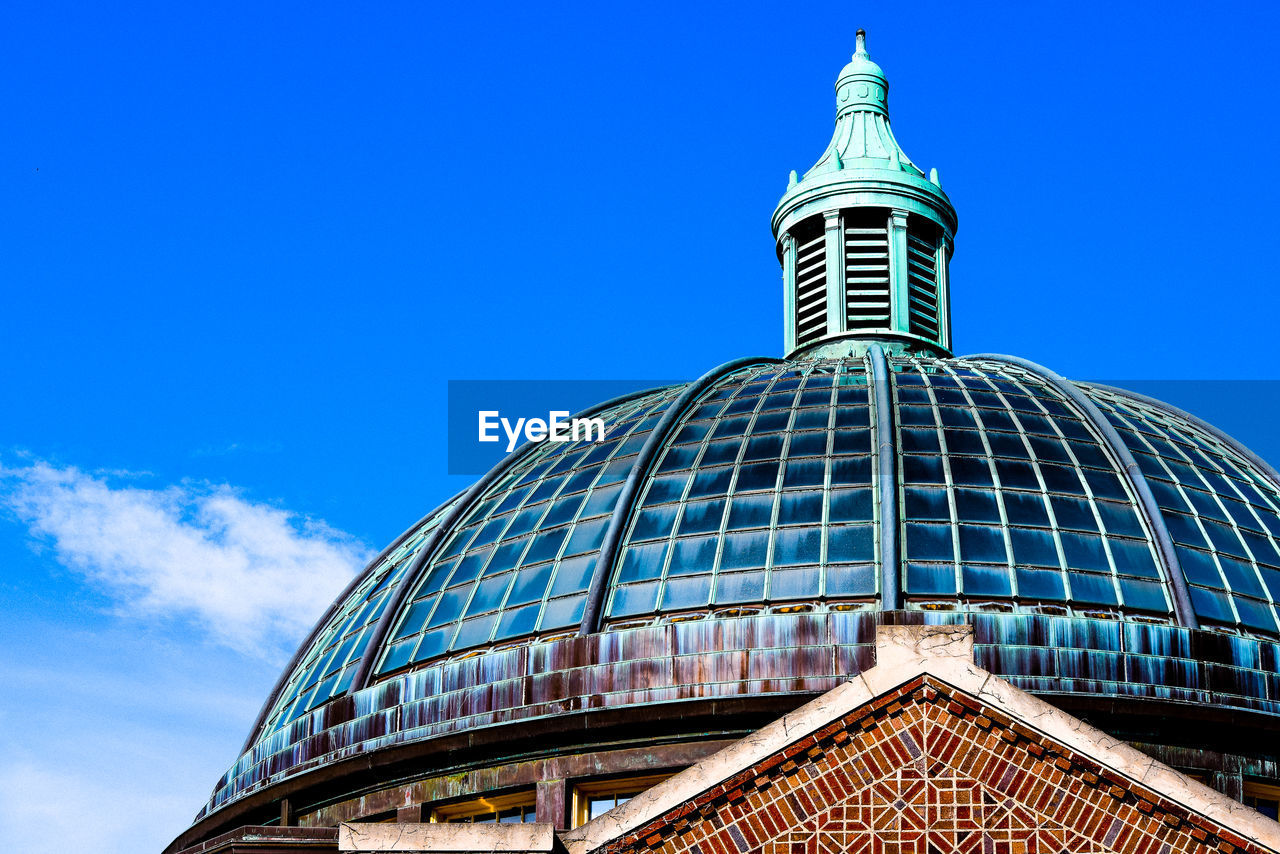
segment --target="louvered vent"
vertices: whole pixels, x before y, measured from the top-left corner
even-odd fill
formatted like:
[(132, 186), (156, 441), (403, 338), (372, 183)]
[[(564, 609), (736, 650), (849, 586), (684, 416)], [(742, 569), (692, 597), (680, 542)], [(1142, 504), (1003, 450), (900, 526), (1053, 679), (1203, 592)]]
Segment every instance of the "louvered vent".
[(907, 239), (908, 328), (911, 333), (936, 341), (939, 336), (939, 320), (937, 262), (937, 237), (932, 228), (913, 219), (908, 229)]
[(890, 289), (888, 236), (886, 211), (870, 210), (844, 210), (845, 256), (845, 293), (848, 330), (882, 329), (890, 327)]
[(821, 226), (815, 229), (797, 229), (796, 260), (795, 272), (796, 280), (796, 300), (795, 313), (797, 346), (802, 346), (827, 334), (826, 263), (825, 240)]

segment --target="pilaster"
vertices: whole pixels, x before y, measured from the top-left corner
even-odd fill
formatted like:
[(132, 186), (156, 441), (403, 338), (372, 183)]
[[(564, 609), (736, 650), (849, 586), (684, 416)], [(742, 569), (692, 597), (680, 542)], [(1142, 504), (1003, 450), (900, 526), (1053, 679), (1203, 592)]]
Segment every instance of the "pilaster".
[(888, 224), (889, 272), (890, 284), (890, 326), (894, 331), (905, 332), (909, 331), (908, 253), (907, 246), (907, 227), (908, 215), (905, 210), (893, 209), (890, 213)]
[(797, 300), (796, 283), (796, 241), (789, 232), (782, 236), (783, 285), (784, 303), (784, 355), (794, 351), (796, 347), (796, 304)]
[(952, 345), (950, 327), (949, 280), (948, 264), (951, 251), (951, 243), (949, 237), (943, 233), (938, 242), (935, 257), (938, 314), (939, 344), (950, 351)]
[(840, 211), (824, 212), (826, 263), (826, 283), (827, 335), (839, 334), (847, 330), (847, 313), (845, 295), (844, 247), (844, 230)]

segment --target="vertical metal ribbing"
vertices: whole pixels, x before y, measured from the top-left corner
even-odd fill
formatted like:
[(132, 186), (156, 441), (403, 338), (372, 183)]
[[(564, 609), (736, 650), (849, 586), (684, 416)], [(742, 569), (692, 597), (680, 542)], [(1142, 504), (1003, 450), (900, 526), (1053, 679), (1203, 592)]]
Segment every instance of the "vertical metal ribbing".
[(826, 282), (827, 336), (843, 333), (847, 328), (846, 285), (844, 231), (842, 216), (838, 210), (824, 212), (825, 268)]
[[(380, 617), (364, 650), (349, 691), (354, 692), (367, 687), (377, 657), (395, 620), (409, 595), (410, 590), (416, 588), (419, 575), (435, 555), (455, 526), (495, 482), (542, 443), (528, 442), (502, 460), (465, 492), (424, 543), (413, 563), (405, 574)], [(592, 407), (578, 414), (580, 418), (652, 392), (644, 390), (615, 398)]]
[[(381, 562), (432, 517), (439, 508), (435, 508), (398, 537), (353, 578), (315, 624), (284, 669), (258, 715), (240, 752), (246, 753), (257, 739), (272, 709), (279, 698), (290, 676), (296, 669), (305, 655), (316, 641), (321, 631)], [(440, 506), (446, 506), (463, 494), (459, 493)]]
[(891, 611), (901, 608), (901, 564), (898, 532), (899, 524), (897, 493), (897, 457), (895, 435), (895, 421), (890, 388), (890, 373), (886, 357), (880, 345), (874, 344), (868, 349), (875, 411), (875, 439), (878, 457), (877, 482), (880, 511), (880, 526), (881, 602), (882, 610)]
[(1280, 472), (1246, 446), (1213, 425), (1196, 416), (1168, 403), (1130, 390), (1092, 383), (1084, 383), (1091, 387), (1101, 389), (1151, 406), (1167, 414), (1186, 421), (1213, 437), (1257, 468), (1268, 478), (1276, 489), (1280, 492)]
[(1192, 629), (1199, 628), (1199, 622), (1192, 605), (1186, 578), (1182, 570), (1161, 510), (1144, 475), (1126, 444), (1102, 411), (1076, 385), (1050, 370), (1029, 360), (998, 354), (977, 354), (963, 358), (1001, 362), (1019, 367), (1039, 377), (1070, 400), (1085, 419), (1102, 438), (1104, 442), (1121, 464), (1124, 475), (1133, 489), (1140, 510), (1155, 538), (1161, 565), (1172, 591), (1175, 615), (1181, 625)]
[(781, 242), (782, 252), (784, 308), (784, 353), (789, 354), (797, 347), (797, 330), (796, 326), (797, 306), (796, 272), (797, 250), (795, 238), (788, 232), (782, 236)]
[(637, 457), (620, 492), (602, 542), (589, 587), (579, 634), (584, 636), (599, 631), (605, 595), (614, 571), (620, 548), (642, 486), (659, 452), (665, 448), (686, 412), (720, 379), (738, 370), (755, 365), (779, 364), (780, 360), (770, 358), (750, 357), (729, 362), (717, 367), (689, 385), (685, 390), (668, 408), (648, 436)]
[(891, 210), (887, 223), (890, 285), (890, 317), (889, 326), (894, 332), (905, 333), (909, 332), (909, 310), (910, 302), (908, 278), (908, 250), (907, 246), (908, 214), (905, 210)]
[(946, 234), (942, 233), (939, 238), (935, 258), (935, 265), (937, 290), (936, 298), (938, 325), (938, 343), (949, 352), (952, 348), (950, 323), (949, 274), (949, 240)]

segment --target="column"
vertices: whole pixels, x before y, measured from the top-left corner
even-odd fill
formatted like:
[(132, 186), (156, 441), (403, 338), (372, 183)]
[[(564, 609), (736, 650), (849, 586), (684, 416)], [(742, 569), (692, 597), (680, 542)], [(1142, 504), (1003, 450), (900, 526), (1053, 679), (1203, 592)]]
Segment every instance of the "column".
[(908, 254), (907, 247), (907, 223), (908, 215), (906, 211), (894, 209), (890, 214), (888, 225), (889, 271), (890, 285), (890, 326), (893, 331), (904, 333), (909, 330)]
[(824, 213), (825, 229), (826, 275), (827, 335), (833, 335), (845, 332), (847, 328), (847, 314), (845, 290), (844, 249), (844, 230), (839, 210)]
[(556, 829), (564, 830), (568, 827), (567, 783), (564, 779), (540, 780), (536, 786), (536, 798), (535, 817), (537, 822), (553, 824)]
[(422, 804), (416, 804), (408, 806), (403, 806), (396, 809), (396, 822), (401, 824), (408, 823), (416, 824), (425, 822), (429, 820), (429, 816), (424, 809)]
[(796, 349), (796, 304), (797, 300), (796, 283), (796, 243), (789, 231), (782, 236), (783, 291), (784, 295), (784, 355), (788, 355)]
[(938, 242), (935, 258), (937, 293), (939, 344), (949, 351), (951, 347), (948, 264), (951, 251), (951, 244), (950, 239), (946, 234), (942, 234)]

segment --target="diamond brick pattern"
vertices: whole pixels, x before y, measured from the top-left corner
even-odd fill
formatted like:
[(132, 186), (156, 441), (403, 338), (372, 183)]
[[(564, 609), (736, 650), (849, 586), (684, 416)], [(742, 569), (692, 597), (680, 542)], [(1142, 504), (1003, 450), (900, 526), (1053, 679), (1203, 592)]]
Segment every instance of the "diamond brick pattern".
[(1204, 852), (1261, 854), (1271, 851), (1096, 764), (932, 677), (922, 676), (791, 745), (647, 825), (604, 846), (599, 854), (929, 854), (1186, 854)]

